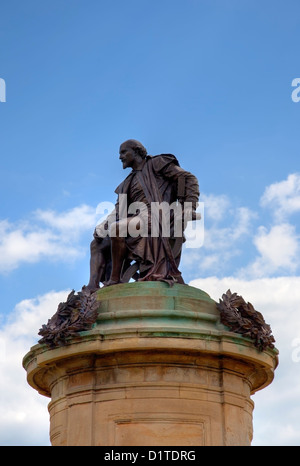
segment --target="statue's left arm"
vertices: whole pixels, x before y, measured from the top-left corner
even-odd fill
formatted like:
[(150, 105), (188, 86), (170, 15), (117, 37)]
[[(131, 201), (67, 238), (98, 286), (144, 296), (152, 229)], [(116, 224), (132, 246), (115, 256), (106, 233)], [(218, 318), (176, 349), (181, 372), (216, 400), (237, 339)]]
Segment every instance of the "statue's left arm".
[(190, 202), (194, 211), (197, 208), (200, 194), (198, 181), (196, 177), (192, 174), (174, 163), (169, 163), (165, 168), (162, 173), (167, 178), (171, 180), (176, 181), (178, 188), (177, 192), (179, 200), (186, 203)]

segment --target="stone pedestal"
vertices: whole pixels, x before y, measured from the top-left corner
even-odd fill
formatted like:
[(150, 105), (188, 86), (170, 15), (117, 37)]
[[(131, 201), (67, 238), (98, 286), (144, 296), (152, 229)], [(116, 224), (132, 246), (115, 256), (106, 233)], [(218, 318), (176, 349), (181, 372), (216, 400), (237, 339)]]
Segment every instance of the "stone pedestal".
[(24, 358), (23, 365), (27, 372), (28, 383), (40, 393), (52, 399), (49, 404), (50, 422), (50, 436), (52, 445), (155, 446), (250, 445), (252, 437), (252, 420), (253, 402), (250, 395), (271, 383), (277, 363), (277, 351), (269, 349), (261, 352), (256, 349), (251, 340), (231, 332), (221, 324), (215, 302), (204, 291), (185, 285), (170, 286), (159, 282), (140, 282), (102, 288), (98, 293), (99, 305), (98, 320), (90, 331), (81, 332), (78, 338), (73, 338), (63, 347), (50, 349), (44, 345), (35, 345)]

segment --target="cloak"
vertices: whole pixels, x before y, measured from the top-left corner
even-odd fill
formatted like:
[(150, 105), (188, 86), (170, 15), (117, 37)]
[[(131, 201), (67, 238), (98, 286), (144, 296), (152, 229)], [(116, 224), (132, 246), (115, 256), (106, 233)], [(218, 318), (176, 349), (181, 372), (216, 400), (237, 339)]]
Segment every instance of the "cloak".
[[(181, 254), (181, 246), (184, 241), (184, 234), (179, 238), (174, 238), (174, 216), (173, 211), (170, 220), (170, 234), (169, 238), (162, 235), (154, 238), (151, 234), (151, 220), (153, 223), (153, 211), (150, 204), (166, 202), (170, 205), (179, 200), (182, 204), (190, 201), (196, 210), (199, 194), (199, 189), (197, 180), (195, 176), (181, 168), (176, 157), (171, 154), (162, 154), (155, 156), (147, 156), (139, 170), (133, 170), (115, 190), (118, 195), (118, 200), (116, 204), (116, 215), (117, 221), (125, 215), (120, 216), (119, 194), (127, 194), (127, 205), (136, 202), (143, 202), (147, 207), (146, 211), (148, 231), (148, 235), (133, 237), (129, 235), (125, 238), (128, 251), (127, 267), (133, 259), (139, 263), (139, 281), (162, 281), (184, 283), (178, 268)], [(164, 219), (163, 214), (158, 221), (160, 230), (162, 230)], [(127, 212), (127, 217), (133, 217), (139, 214), (133, 214)], [(176, 252), (174, 247), (177, 241)], [(181, 245), (178, 249), (178, 240)]]

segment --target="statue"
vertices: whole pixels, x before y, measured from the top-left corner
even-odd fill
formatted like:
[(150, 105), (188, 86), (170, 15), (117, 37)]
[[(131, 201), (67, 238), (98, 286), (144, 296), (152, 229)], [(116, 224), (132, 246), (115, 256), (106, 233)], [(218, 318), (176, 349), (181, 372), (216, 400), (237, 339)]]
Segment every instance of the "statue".
[[(91, 329), (97, 319), (99, 303), (96, 292), (100, 285), (109, 286), (127, 282), (131, 279), (138, 281), (163, 281), (172, 285), (176, 283), (185, 284), (178, 267), (180, 262), (182, 245), (185, 240), (184, 231), (188, 221), (198, 219), (200, 215), (196, 213), (199, 196), (199, 189), (196, 177), (180, 167), (177, 158), (171, 154), (163, 154), (155, 156), (149, 156), (144, 146), (136, 140), (126, 140), (120, 147), (120, 158), (124, 169), (132, 168), (130, 173), (115, 191), (118, 196), (115, 208), (102, 223), (96, 226), (91, 244), (90, 273), (90, 282), (77, 295), (73, 289), (66, 301), (59, 304), (57, 311), (39, 331), (42, 338), (38, 341), (52, 348), (66, 344), (70, 338), (78, 336), (80, 332)], [(220, 314), (220, 321), (230, 331), (251, 338), (260, 352), (268, 348), (273, 349), (275, 341), (270, 328), (260, 312), (256, 311), (251, 303), (247, 303), (242, 297), (228, 290), (216, 304)]]
[(124, 169), (129, 168), (133, 169), (115, 191), (118, 196), (114, 211), (100, 224), (96, 226), (90, 248), (91, 253), (90, 262), (90, 279), (88, 285), (82, 288), (92, 291), (96, 291), (102, 283), (106, 286), (127, 282), (131, 279), (139, 281), (165, 281), (171, 284), (176, 283), (184, 283), (181, 273), (178, 269), (184, 237), (184, 230), (188, 221), (198, 219), (200, 215), (195, 212), (198, 205), (199, 193), (198, 181), (195, 176), (181, 168), (176, 157), (171, 154), (163, 154), (155, 156), (148, 155), (144, 146), (138, 141), (131, 139), (121, 144), (119, 152), (121, 161)]
[(76, 294), (73, 289), (65, 301), (59, 304), (56, 312), (38, 332), (42, 337), (38, 342), (53, 348), (64, 345), (73, 337), (79, 336), (80, 332), (91, 329), (97, 319), (99, 303), (95, 292), (100, 288), (100, 283), (107, 286), (128, 282), (131, 278), (137, 281), (163, 281), (172, 285), (176, 283), (185, 284), (178, 267), (181, 255), (182, 245), (185, 240), (184, 231), (188, 221), (199, 219), (200, 215), (196, 212), (199, 196), (199, 189), (196, 177), (180, 167), (177, 158), (171, 154), (163, 154), (155, 156), (148, 155), (146, 149), (140, 142), (130, 139), (120, 145), (120, 158), (124, 169), (131, 168), (131, 172), (115, 190), (118, 196), (115, 208), (102, 223), (96, 226), (91, 244), (90, 277), (89, 284)]

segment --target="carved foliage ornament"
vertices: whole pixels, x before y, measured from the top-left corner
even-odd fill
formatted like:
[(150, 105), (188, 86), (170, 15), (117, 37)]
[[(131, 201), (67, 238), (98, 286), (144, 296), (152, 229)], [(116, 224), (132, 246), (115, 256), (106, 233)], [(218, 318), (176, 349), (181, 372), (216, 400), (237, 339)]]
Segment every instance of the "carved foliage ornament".
[(217, 304), (217, 307), (220, 312), (220, 317), (221, 323), (228, 327), (232, 331), (241, 334), (254, 340), (254, 345), (261, 351), (267, 348), (274, 348), (274, 344), (275, 340), (272, 334), (270, 326), (265, 321), (261, 313), (255, 310), (251, 303), (246, 303), (244, 299), (236, 293), (232, 293), (229, 289), (222, 297)]
[(44, 343), (52, 348), (64, 345), (67, 338), (78, 336), (78, 332), (90, 329), (96, 320), (97, 319), (99, 303), (96, 298), (96, 294), (92, 294), (89, 290), (85, 289), (77, 294), (76, 295), (74, 290), (67, 296), (67, 301), (59, 304), (57, 311), (39, 331), (39, 335), (43, 337), (38, 342), (42, 344)]

